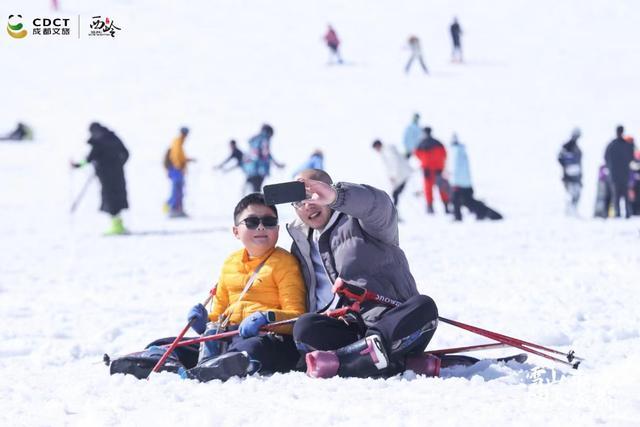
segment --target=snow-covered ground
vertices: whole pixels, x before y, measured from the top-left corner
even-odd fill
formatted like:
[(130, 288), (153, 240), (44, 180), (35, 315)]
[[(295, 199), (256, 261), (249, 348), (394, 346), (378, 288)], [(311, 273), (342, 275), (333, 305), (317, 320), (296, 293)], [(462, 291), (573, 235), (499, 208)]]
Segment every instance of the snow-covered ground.
[[(8, 131), (18, 119), (35, 127), (36, 143), (0, 145), (0, 425), (7, 425), (574, 425), (640, 425), (640, 333), (639, 324), (640, 220), (592, 220), (597, 166), (617, 124), (624, 124), (629, 134), (639, 137), (640, 3), (631, 0), (495, 1), (243, 1), (61, 0), (61, 15), (88, 18), (108, 14), (123, 30), (113, 39), (9, 39), (3, 27), (0, 43), (2, 94), (0, 131)], [(572, 349), (587, 359), (576, 372), (532, 355), (524, 365), (482, 363), (472, 368), (444, 369), (441, 378), (399, 377), (386, 380), (313, 380), (300, 373), (200, 384), (163, 373), (144, 381), (109, 375), (101, 354), (121, 355), (138, 349), (155, 338), (177, 334), (190, 307), (205, 298), (226, 255), (239, 247), (230, 230), (233, 206), (239, 197), (243, 178), (238, 170), (224, 175), (210, 168), (228, 154), (227, 141), (236, 137), (242, 149), (264, 121), (274, 125), (273, 153), (288, 168), (275, 171), (269, 182), (288, 180), (293, 169), (318, 147), (325, 152), (327, 170), (337, 179), (388, 187), (380, 160), (369, 146), (374, 138), (399, 145), (404, 126), (416, 110), (447, 144), (454, 130), (467, 145), (477, 195), (506, 215), (503, 223), (453, 222), (444, 216), (426, 217), (422, 199), (408, 194), (420, 188), (418, 174), (401, 201), (401, 241), (421, 291), (434, 297), (442, 315), (566, 351)], [(88, 123), (96, 119), (115, 130), (132, 152), (126, 169), (131, 208), (124, 219), (133, 236), (105, 238), (106, 216), (97, 213), (98, 193), (95, 183), (73, 216), (68, 208), (91, 171), (69, 172), (67, 162), (87, 153)], [(170, 188), (161, 165), (165, 149), (181, 125), (191, 127), (187, 153), (199, 159), (189, 174), (186, 203), (190, 221), (169, 221), (160, 210)], [(556, 153), (575, 125), (581, 127), (586, 174), (580, 219), (565, 217)], [(432, 76), (403, 73), (408, 35), (419, 35)], [(3, 0), (0, 17), (19, 12), (26, 17), (52, 15), (45, 0)], [(481, 343), (483, 339), (443, 323), (429, 348)], [(327, 66), (328, 52), (320, 39), (330, 21), (342, 39), (346, 66)], [(463, 26), (466, 65), (450, 64), (448, 26), (455, 14)], [(290, 241), (283, 227), (279, 245), (288, 248)], [(285, 221), (294, 217), (290, 208), (280, 208)], [(485, 353), (489, 356), (513, 353), (508, 349)]]

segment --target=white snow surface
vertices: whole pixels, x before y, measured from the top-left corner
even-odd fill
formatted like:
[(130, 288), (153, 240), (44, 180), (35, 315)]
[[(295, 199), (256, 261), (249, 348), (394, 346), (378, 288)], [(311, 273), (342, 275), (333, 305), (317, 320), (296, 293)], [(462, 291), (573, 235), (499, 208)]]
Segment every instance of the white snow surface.
[[(638, 108), (640, 52), (640, 2), (616, 0), (371, 1), (219, 0), (215, 1), (61, 0), (62, 11), (52, 13), (46, 0), (3, 0), (2, 15), (83, 17), (83, 38), (11, 40), (3, 29), (0, 39), (2, 74), (1, 131), (7, 131), (20, 119), (35, 129), (35, 143), (0, 143), (0, 425), (408, 425), (412, 426), (505, 425), (640, 425), (639, 220), (592, 220), (597, 167), (618, 123), (626, 125), (628, 135), (640, 136)], [(416, 110), (444, 143), (455, 131), (467, 146), (477, 195), (506, 216), (503, 222), (476, 222), (469, 214), (460, 225), (441, 215), (426, 217), (423, 199), (409, 194), (421, 189), (418, 171), (400, 202), (400, 238), (421, 292), (434, 297), (441, 315), (566, 351), (573, 349), (586, 359), (576, 371), (532, 355), (524, 365), (483, 362), (471, 368), (444, 369), (439, 379), (408, 374), (385, 380), (340, 379), (316, 380), (299, 373), (202, 384), (162, 372), (143, 382), (129, 376), (110, 376), (101, 361), (104, 352), (116, 357), (142, 348), (153, 339), (178, 334), (190, 307), (205, 298), (226, 256), (241, 246), (231, 233), (232, 213), (244, 179), (238, 170), (224, 175), (210, 168), (228, 155), (228, 140), (236, 137), (242, 149), (264, 121), (274, 125), (273, 154), (288, 167), (274, 172), (267, 183), (282, 182), (317, 147), (325, 152), (327, 169), (336, 180), (366, 183), (388, 189), (382, 163), (370, 146), (374, 138), (400, 145), (403, 130)], [(96, 119), (117, 132), (132, 153), (126, 168), (131, 209), (124, 215), (126, 225), (137, 234), (126, 237), (102, 237), (108, 218), (97, 212), (99, 189), (95, 182), (73, 216), (68, 209), (91, 170), (68, 171), (68, 161), (87, 154), (88, 124)], [(186, 205), (190, 220), (168, 221), (160, 210), (170, 188), (161, 164), (167, 146), (183, 124), (192, 128), (185, 150), (198, 160), (188, 174)], [(585, 174), (579, 218), (566, 218), (557, 152), (575, 126), (582, 127)], [(485, 339), (442, 323), (428, 348), (477, 344)], [(410, 33), (421, 37), (430, 76), (403, 73)], [(346, 66), (327, 66), (328, 52), (320, 39), (330, 21), (342, 39)], [(448, 24), (457, 15), (464, 30), (465, 65), (450, 64)], [(114, 39), (86, 38), (89, 17), (108, 14), (122, 29)], [(520, 352), (503, 348), (476, 354), (492, 357)], [(281, 226), (279, 245), (288, 249), (291, 240)], [(284, 223), (294, 218), (291, 207), (279, 208)]]

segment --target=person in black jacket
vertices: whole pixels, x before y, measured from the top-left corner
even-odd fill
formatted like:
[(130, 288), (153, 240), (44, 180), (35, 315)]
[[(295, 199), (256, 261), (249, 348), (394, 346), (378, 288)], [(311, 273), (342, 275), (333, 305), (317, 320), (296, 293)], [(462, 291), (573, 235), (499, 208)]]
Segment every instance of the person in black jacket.
[(106, 234), (123, 234), (127, 232), (119, 215), (121, 211), (128, 208), (126, 184), (123, 166), (129, 158), (129, 153), (123, 143), (112, 131), (98, 123), (94, 122), (89, 127), (91, 137), (88, 142), (92, 149), (84, 162), (72, 163), (73, 168), (79, 168), (91, 162), (95, 169), (95, 173), (101, 183), (101, 203), (100, 210), (112, 216), (112, 227)]
[[(241, 150), (237, 148), (237, 142), (234, 140), (230, 140), (229, 144), (230, 150), (230, 155), (222, 162), (214, 167), (215, 170), (221, 170), (226, 173), (237, 167), (242, 168), (244, 154)], [(232, 162), (230, 161), (235, 160), (235, 164), (231, 164), (233, 165), (225, 170), (224, 167), (227, 163)]]
[(616, 127), (616, 138), (608, 144), (605, 153), (605, 160), (609, 173), (609, 182), (612, 194), (612, 202), (614, 207), (615, 217), (621, 217), (620, 199), (623, 199), (625, 203), (625, 216), (628, 218), (631, 214), (631, 208), (627, 190), (628, 182), (630, 174), (630, 164), (633, 159), (634, 145), (623, 138), (624, 130), (623, 126)]
[(453, 22), (450, 27), (450, 32), (452, 40), (452, 53), (451, 62), (463, 62), (463, 57), (462, 53), (461, 40), (462, 30), (455, 16)]
[(563, 174), (562, 181), (568, 196), (568, 200), (566, 210), (567, 215), (576, 215), (582, 187), (582, 165), (581, 163), (582, 153), (577, 144), (578, 140), (581, 135), (580, 130), (576, 128), (572, 133), (570, 140), (563, 145), (558, 157), (558, 161), (562, 167)]

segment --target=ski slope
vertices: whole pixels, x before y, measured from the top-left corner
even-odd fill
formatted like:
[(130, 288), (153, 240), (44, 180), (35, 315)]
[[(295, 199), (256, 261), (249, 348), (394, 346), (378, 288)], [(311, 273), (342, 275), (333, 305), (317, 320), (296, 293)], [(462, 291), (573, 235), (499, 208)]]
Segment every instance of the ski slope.
[[(624, 124), (629, 135), (640, 137), (638, 107), (640, 52), (640, 4), (631, 0), (451, 1), (242, 1), (60, 0), (62, 11), (52, 13), (46, 0), (3, 0), (0, 15), (83, 17), (108, 14), (123, 29), (114, 39), (10, 39), (3, 28), (0, 39), (3, 64), (0, 132), (9, 131), (19, 119), (35, 128), (35, 143), (0, 143), (0, 326), (0, 425), (405, 425), (409, 426), (506, 425), (639, 425), (640, 295), (638, 288), (640, 220), (592, 220), (597, 168), (617, 124)], [(533, 355), (524, 365), (484, 362), (471, 368), (444, 369), (440, 379), (406, 375), (384, 380), (341, 379), (313, 380), (301, 373), (197, 384), (163, 372), (146, 381), (111, 375), (101, 361), (103, 353), (118, 356), (140, 349), (153, 339), (178, 333), (191, 306), (205, 299), (226, 256), (240, 246), (230, 232), (233, 207), (239, 198), (244, 177), (237, 169), (225, 175), (211, 168), (228, 155), (228, 139), (236, 138), (242, 150), (264, 121), (274, 125), (273, 155), (288, 167), (274, 171), (267, 184), (291, 179), (291, 172), (317, 148), (323, 149), (327, 171), (337, 180), (365, 183), (388, 189), (381, 160), (371, 148), (373, 139), (400, 145), (402, 133), (415, 111), (447, 146), (454, 131), (467, 146), (476, 195), (505, 215), (506, 221), (453, 223), (436, 202), (436, 216), (426, 216), (423, 198), (409, 194), (421, 189), (418, 171), (400, 200), (401, 240), (421, 292), (434, 297), (441, 315), (586, 357), (579, 370), (570, 370)], [(88, 123), (97, 120), (117, 132), (132, 153), (126, 167), (130, 207), (123, 217), (132, 236), (103, 238), (109, 219), (98, 212), (99, 192), (95, 182), (73, 216), (68, 209), (92, 171), (69, 171), (68, 161), (87, 155)], [(185, 150), (199, 161), (188, 171), (186, 204), (190, 220), (167, 220), (160, 209), (170, 190), (161, 159), (180, 125), (192, 129)], [(585, 178), (579, 218), (566, 218), (557, 153), (575, 126), (582, 128)], [(477, 344), (484, 339), (442, 323), (428, 348)], [(410, 34), (420, 37), (430, 76), (402, 72), (409, 53), (405, 45)], [(337, 29), (346, 66), (327, 65), (328, 52), (321, 39), (328, 22)], [(464, 65), (451, 64), (448, 26), (455, 15), (463, 28)], [(283, 224), (294, 217), (291, 207), (279, 208)], [(281, 226), (279, 245), (288, 249), (291, 240)], [(490, 357), (514, 353), (505, 349), (483, 353)]]

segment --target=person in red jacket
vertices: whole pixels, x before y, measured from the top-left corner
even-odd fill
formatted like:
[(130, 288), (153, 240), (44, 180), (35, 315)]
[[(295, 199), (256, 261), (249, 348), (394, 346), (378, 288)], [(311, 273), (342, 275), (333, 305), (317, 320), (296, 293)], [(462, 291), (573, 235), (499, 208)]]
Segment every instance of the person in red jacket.
[[(334, 29), (331, 25), (328, 25), (327, 33), (324, 35), (324, 39), (328, 46), (330, 50), (332, 56), (336, 58), (338, 64), (343, 64), (343, 60), (339, 51), (340, 40), (339, 40), (337, 35)], [(331, 64), (331, 57), (330, 62)]]
[(440, 196), (445, 208), (445, 212), (449, 214), (449, 196), (446, 181), (442, 175), (445, 166), (447, 153), (443, 144), (431, 135), (432, 129), (425, 126), (424, 131), (425, 137), (420, 143), (415, 151), (415, 155), (420, 161), (424, 176), (424, 190), (427, 203), (427, 213), (434, 214), (433, 201), (433, 184), (437, 185), (439, 190)]

